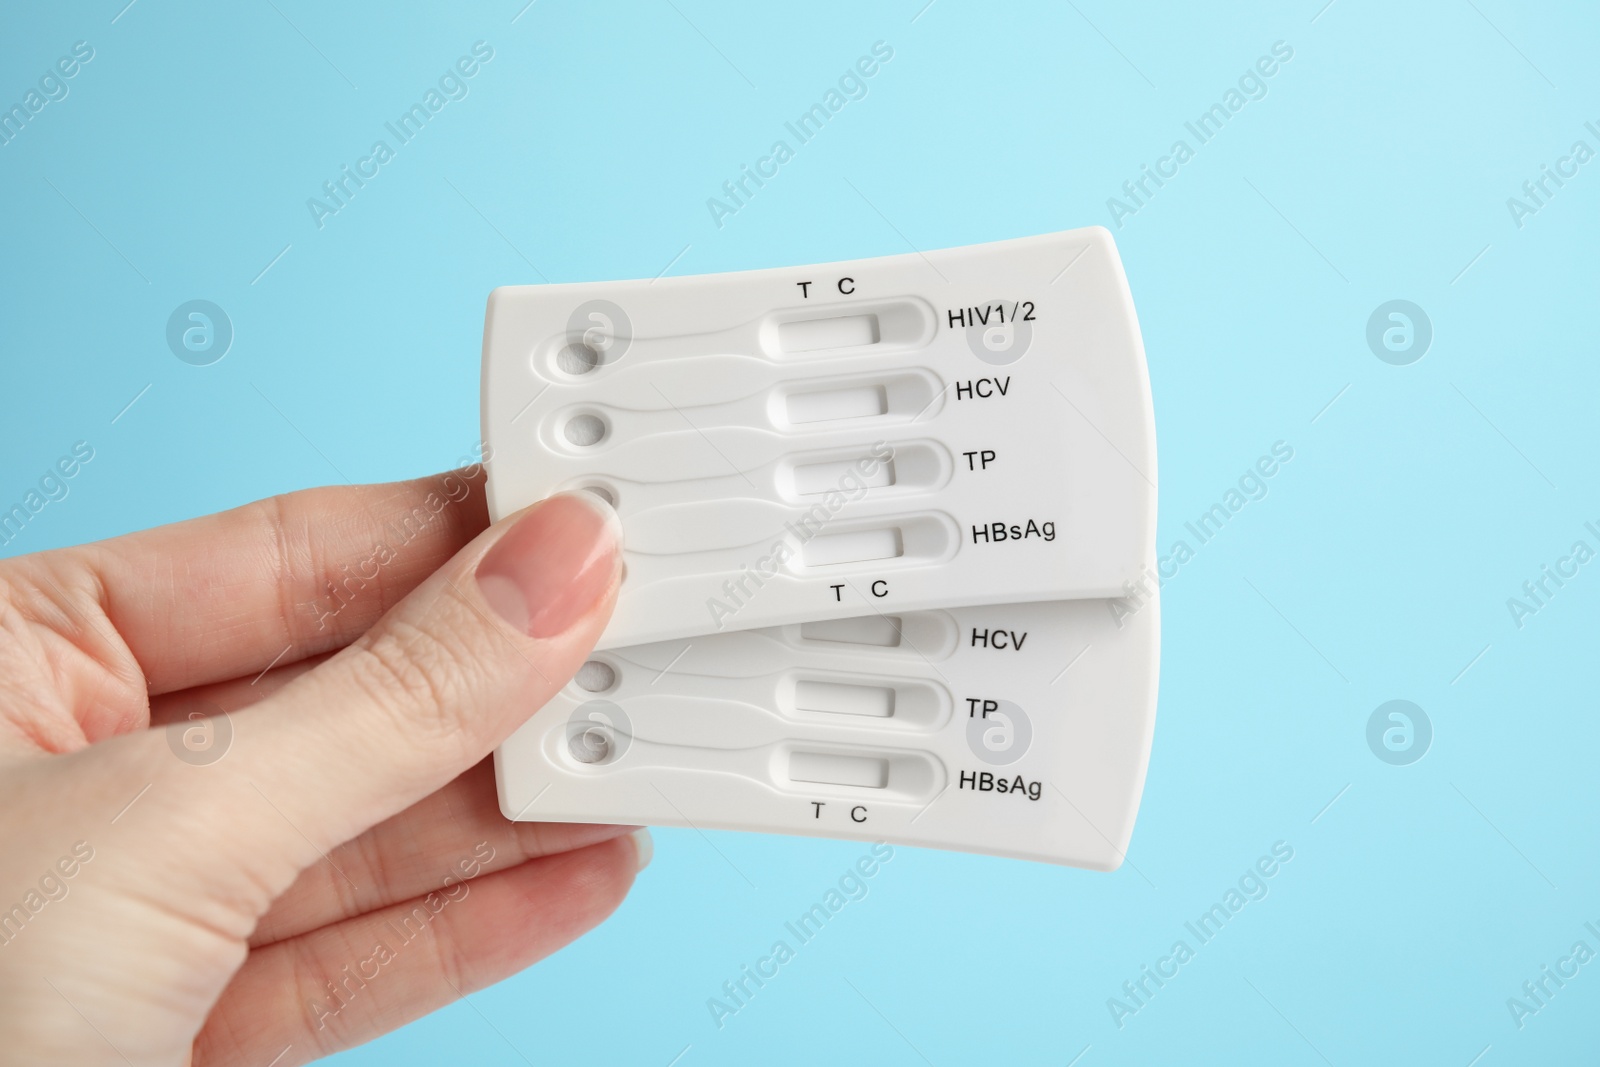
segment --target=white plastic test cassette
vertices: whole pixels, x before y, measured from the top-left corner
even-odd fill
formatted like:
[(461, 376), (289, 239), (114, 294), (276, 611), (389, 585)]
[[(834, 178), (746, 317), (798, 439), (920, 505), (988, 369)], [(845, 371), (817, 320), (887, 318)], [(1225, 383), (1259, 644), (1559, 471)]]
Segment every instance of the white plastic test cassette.
[(598, 652), (578, 678), (500, 747), (497, 761), (501, 809), (511, 818), (691, 826), (864, 839), (986, 853), (1111, 870), (1125, 855), (1137, 811), (1154, 722), (1159, 638), (1159, 605), (1113, 611), (1105, 600), (1080, 600), (960, 608), (799, 624)]
[(1155, 537), (1154, 434), (1142, 344), (1123, 270), (1108, 231), (1091, 228), (980, 246), (817, 266), (629, 282), (500, 288), (490, 296), (485, 331), (483, 426), (492, 454), (489, 507), (496, 517), (563, 489), (590, 488), (612, 500), (625, 525), (625, 578), (604, 648), (735, 629), (951, 605), (1118, 596), (1142, 574)]
[(1140, 584), (1154, 553), (1155, 435), (1142, 345), (1121, 263), (1107, 231), (1094, 228), (917, 255), (717, 276), (501, 289), (491, 295), (485, 333), (483, 410), (494, 518), (560, 490), (588, 489), (612, 501), (623, 521), (625, 574), (616, 612), (593, 660), (496, 752), (501, 808), (512, 819), (681, 825), (886, 840), (1110, 869), (1120, 864), (1136, 815), (1153, 728), (1160, 637), (1157, 592)]

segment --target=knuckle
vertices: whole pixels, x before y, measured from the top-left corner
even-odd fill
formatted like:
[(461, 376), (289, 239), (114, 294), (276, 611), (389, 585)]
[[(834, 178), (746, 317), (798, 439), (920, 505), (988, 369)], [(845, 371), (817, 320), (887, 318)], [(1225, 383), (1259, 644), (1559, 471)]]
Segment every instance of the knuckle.
[(452, 935), (451, 928), (455, 926), (456, 914), (447, 912), (448, 899), (430, 891), (413, 910), (414, 915), (418, 910), (428, 915), (431, 921), (443, 927), (431, 940), (437, 969), (451, 987), (464, 995), (477, 990), (483, 983), (478, 980), (479, 961), (472, 958), (461, 938)]
[(356, 888), (335, 869), (330, 869), (327, 883), (332, 894), (340, 901), (344, 914), (355, 915), (361, 914), (386, 901), (401, 899), (402, 884), (395, 877), (385, 846), (389, 841), (371, 832), (358, 835), (339, 850), (342, 866), (346, 860), (358, 875), (360, 888)]
[(471, 647), (470, 636), (474, 631), (469, 620), (452, 620), (453, 612), (435, 612), (422, 623), (396, 617), (352, 646), (355, 651), (354, 678), (366, 697), (399, 720), (395, 725), (424, 743), (470, 746), (474, 738), (473, 726), (483, 718), (473, 713), (477, 698), (483, 691), (487, 673), (486, 664)]
[(309, 525), (297, 511), (297, 502), (292, 494), (280, 494), (247, 505), (266, 530), (262, 542), (268, 551), (273, 585), (278, 601), (277, 607), (284, 638), (291, 643), (301, 643), (311, 636), (308, 613), (315, 611), (314, 606), (297, 604), (297, 592), (307, 574), (323, 577), (315, 543), (309, 534)]

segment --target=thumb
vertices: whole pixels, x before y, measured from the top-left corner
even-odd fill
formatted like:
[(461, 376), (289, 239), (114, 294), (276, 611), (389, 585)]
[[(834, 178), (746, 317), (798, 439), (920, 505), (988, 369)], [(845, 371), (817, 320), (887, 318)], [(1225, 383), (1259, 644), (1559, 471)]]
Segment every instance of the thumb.
[(295, 852), (307, 844), (322, 853), (437, 790), (480, 760), (572, 678), (609, 621), (621, 575), (620, 524), (610, 507), (590, 493), (555, 495), (489, 528), (381, 618), (365, 635), (329, 660), (235, 717), (235, 743), (228, 762), (262, 794), (255, 804), (265, 799), (293, 832), (281, 838)]

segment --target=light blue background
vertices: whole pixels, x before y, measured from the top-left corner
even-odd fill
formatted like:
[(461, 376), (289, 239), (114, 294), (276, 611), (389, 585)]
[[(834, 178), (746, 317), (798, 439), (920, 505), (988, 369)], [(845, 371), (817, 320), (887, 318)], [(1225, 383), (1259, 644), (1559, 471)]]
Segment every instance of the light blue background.
[[(415, 476), (454, 464), (477, 440), (478, 351), (485, 295), (495, 285), (711, 272), (906, 252), (1112, 222), (1106, 203), (1279, 39), (1295, 58), (1116, 235), (1142, 317), (1159, 426), (1163, 549), (1279, 439), (1295, 457), (1166, 588), (1160, 721), (1130, 863), (1113, 875), (902, 848), (855, 902), (719, 1032), (704, 1004), (865, 850), (860, 844), (716, 833), (660, 830), (656, 860), (614, 919), (546, 963), (339, 1060), (340, 1064), (767, 1063), (1545, 1063), (1593, 1050), (1600, 1016), (1600, 963), (1591, 964), (1519, 1032), (1505, 1003), (1597, 921), (1596, 642), (1600, 563), (1590, 564), (1519, 630), (1505, 603), (1598, 520), (1595, 328), (1600, 161), (1591, 162), (1519, 230), (1505, 203), (1600, 121), (1594, 6), (1469, 0), (1129, 5), (960, 2), (580, 5), (562, 0), (474, 0), (445, 13), (416, 4), (95, 0), (0, 14), (0, 103), (11, 104), (77, 39), (97, 55), (1, 155), (0, 498), (9, 507), (74, 440), (91, 441), (96, 458), (5, 552), (45, 549), (187, 517), (300, 486)], [(480, 38), (496, 55), (429, 127), (319, 231), (304, 204)], [(1296, 850), (1271, 887), (1119, 1031), (1105, 1005), (1279, 839)], [(717, 229), (704, 203), (880, 39), (895, 58), (747, 207)], [(163, 341), (169, 312), (192, 297), (217, 301), (237, 329), (231, 353), (209, 368), (180, 363)], [(1431, 751), (1411, 767), (1380, 763), (1364, 741), (1368, 714), (1392, 697), (1421, 704), (1436, 729)], [(1391, 367), (1366, 348), (1366, 318), (1391, 297), (1420, 303), (1436, 333), (1420, 363)]]

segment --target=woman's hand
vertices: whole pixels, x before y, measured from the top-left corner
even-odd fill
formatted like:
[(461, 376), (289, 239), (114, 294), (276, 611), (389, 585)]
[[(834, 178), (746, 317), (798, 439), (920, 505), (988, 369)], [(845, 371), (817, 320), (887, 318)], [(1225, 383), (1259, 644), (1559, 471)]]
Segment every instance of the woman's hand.
[(487, 753), (574, 675), (610, 617), (620, 571), (616, 517), (588, 494), (553, 497), (488, 529), (480, 468), (409, 483), (307, 491), (103, 543), (0, 561), (0, 1058), (15, 1064), (298, 1064), (371, 1038), (529, 965), (591, 928), (616, 907), (649, 854), (648, 838), (622, 827), (507, 822), (498, 811)]

